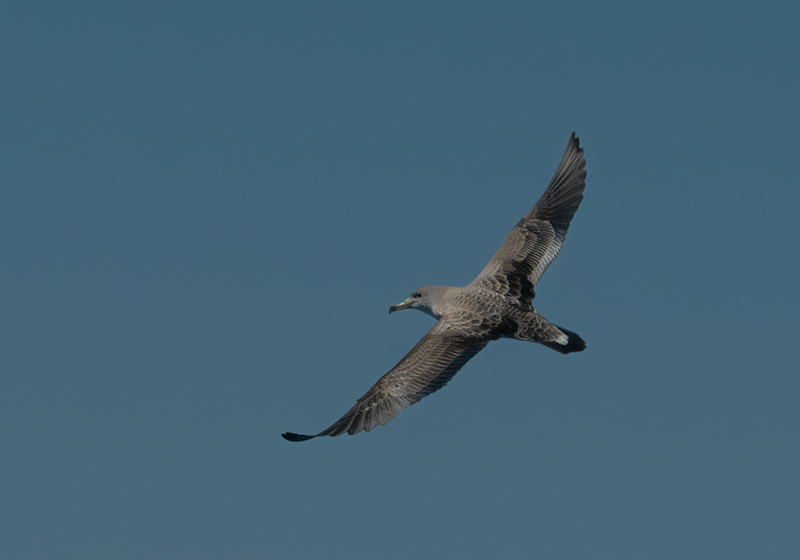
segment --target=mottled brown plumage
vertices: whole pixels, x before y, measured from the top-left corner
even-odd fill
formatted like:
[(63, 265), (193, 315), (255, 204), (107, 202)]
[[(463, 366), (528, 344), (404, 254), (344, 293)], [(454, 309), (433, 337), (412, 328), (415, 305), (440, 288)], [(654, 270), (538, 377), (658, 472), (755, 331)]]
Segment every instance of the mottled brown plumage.
[(303, 441), (320, 436), (333, 436), (369, 431), (378, 425), (384, 425), (402, 410), (442, 387), (474, 356), (491, 341), (502, 337), (537, 342), (565, 354), (583, 350), (586, 344), (577, 334), (551, 324), (532, 307), (535, 286), (561, 250), (569, 224), (583, 197), (585, 177), (583, 150), (573, 132), (558, 169), (548, 188), (530, 212), (510, 232), (501, 247), (474, 281), (465, 287), (431, 286), (415, 291), (410, 298), (390, 308), (390, 312), (414, 307), (431, 315), (439, 321), (400, 362), (377, 382), (349, 411), (330, 427), (315, 435), (282, 434), (288, 441)]

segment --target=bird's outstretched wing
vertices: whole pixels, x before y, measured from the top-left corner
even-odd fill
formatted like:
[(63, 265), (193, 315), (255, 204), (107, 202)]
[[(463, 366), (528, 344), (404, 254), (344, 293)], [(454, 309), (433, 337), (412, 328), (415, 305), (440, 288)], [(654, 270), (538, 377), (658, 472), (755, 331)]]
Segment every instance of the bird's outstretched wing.
[(370, 431), (378, 425), (384, 425), (402, 410), (441, 388), (473, 357), (488, 344), (491, 338), (476, 336), (466, 336), (455, 329), (449, 328), (440, 320), (394, 368), (380, 379), (349, 411), (330, 427), (315, 435), (304, 435), (284, 432), (283, 437), (290, 441), (303, 441), (321, 436), (337, 436), (347, 433), (353, 435), (363, 430)]
[(482, 285), (518, 300), (528, 306), (534, 297), (534, 287), (561, 250), (569, 225), (583, 197), (586, 173), (584, 169), (585, 161), (578, 139), (573, 132), (563, 158), (547, 189), (531, 211), (510, 232), (501, 247), (471, 285)]

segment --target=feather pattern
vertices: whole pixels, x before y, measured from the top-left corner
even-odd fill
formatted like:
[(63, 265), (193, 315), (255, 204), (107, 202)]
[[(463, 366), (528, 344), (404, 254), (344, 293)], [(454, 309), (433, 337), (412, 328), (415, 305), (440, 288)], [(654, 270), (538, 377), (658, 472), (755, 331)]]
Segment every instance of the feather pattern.
[(320, 436), (337, 436), (346, 433), (353, 435), (361, 431), (370, 431), (378, 425), (384, 425), (407, 407), (441, 388), (473, 357), (488, 344), (491, 338), (472, 335), (466, 336), (440, 321), (429, 333), (425, 335), (400, 362), (385, 375), (345, 414), (335, 423), (315, 436), (306, 436), (290, 433), (283, 435), (287, 439), (298, 441)]
[(369, 431), (388, 422), (404, 409), (445, 386), (462, 367), (491, 341), (503, 337), (536, 342), (565, 354), (582, 351), (586, 344), (577, 334), (550, 323), (532, 307), (536, 284), (561, 250), (569, 225), (583, 197), (585, 178), (583, 150), (573, 132), (559, 167), (545, 192), (529, 213), (513, 228), (498, 251), (474, 281), (466, 287), (430, 286), (416, 291), (403, 302), (392, 306), (389, 311), (416, 308), (438, 319), (437, 323), (400, 362), (379, 380), (352, 408), (330, 427), (315, 435), (284, 433), (283, 438), (292, 441), (303, 441), (320, 436), (333, 436)]
[[(527, 278), (531, 288), (522, 291), (518, 298), (521, 304), (529, 306), (535, 295), (533, 289), (560, 252), (570, 223), (583, 197), (586, 173), (584, 169), (585, 161), (579, 141), (573, 132), (561, 162), (547, 189), (533, 208), (511, 231), (500, 248), (471, 285), (490, 287), (496, 283), (521, 282), (520, 276)], [(500, 276), (500, 280), (491, 279)]]

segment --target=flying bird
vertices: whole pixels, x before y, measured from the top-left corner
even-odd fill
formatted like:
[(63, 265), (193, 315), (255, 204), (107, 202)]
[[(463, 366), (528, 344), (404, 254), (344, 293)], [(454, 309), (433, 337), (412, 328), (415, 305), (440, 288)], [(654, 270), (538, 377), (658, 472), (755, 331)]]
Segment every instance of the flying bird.
[(560, 252), (570, 223), (582, 199), (585, 185), (585, 159), (577, 137), (573, 132), (557, 171), (543, 195), (532, 209), (511, 231), (497, 252), (477, 277), (466, 287), (432, 286), (416, 289), (409, 298), (389, 308), (389, 313), (405, 309), (417, 309), (434, 317), (438, 322), (399, 363), (378, 381), (353, 407), (331, 426), (315, 435), (303, 435), (289, 432), (281, 435), (287, 440), (297, 442), (321, 436), (334, 436), (370, 431), (378, 425), (384, 425), (407, 407), (445, 386), (456, 373), (491, 341), (503, 338), (537, 342), (564, 354), (585, 350), (585, 342), (575, 333), (551, 323), (533, 308), (534, 288), (548, 267)]

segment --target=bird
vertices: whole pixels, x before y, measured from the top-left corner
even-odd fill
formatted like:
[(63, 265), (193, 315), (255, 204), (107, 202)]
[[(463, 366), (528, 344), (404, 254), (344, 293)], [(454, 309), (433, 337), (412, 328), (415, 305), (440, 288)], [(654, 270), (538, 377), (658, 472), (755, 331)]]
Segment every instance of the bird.
[(544, 273), (560, 252), (570, 223), (583, 198), (586, 174), (583, 149), (573, 131), (557, 171), (544, 193), (528, 214), (519, 221), (486, 266), (470, 284), (464, 287), (430, 286), (414, 290), (407, 299), (390, 307), (389, 313), (407, 309), (416, 309), (434, 317), (438, 322), (391, 370), (378, 380), (356, 404), (330, 427), (314, 435), (286, 432), (281, 436), (288, 441), (299, 442), (322, 436), (352, 435), (384, 425), (404, 409), (445, 386), (465, 364), (492, 341), (504, 338), (536, 342), (564, 354), (583, 351), (587, 345), (578, 334), (550, 323), (532, 305), (536, 286)]

